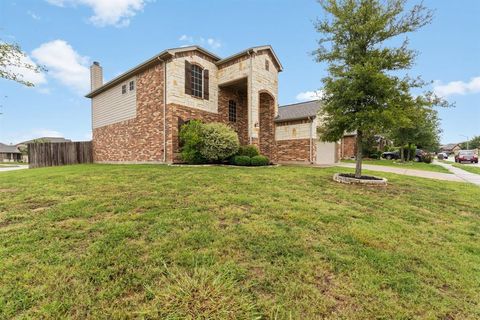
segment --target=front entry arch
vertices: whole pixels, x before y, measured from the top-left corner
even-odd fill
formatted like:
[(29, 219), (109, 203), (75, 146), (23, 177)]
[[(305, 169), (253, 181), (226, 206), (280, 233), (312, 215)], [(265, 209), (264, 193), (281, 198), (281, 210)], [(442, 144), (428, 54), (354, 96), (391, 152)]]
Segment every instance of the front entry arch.
[(261, 154), (265, 155), (271, 159), (269, 160), (275, 161), (275, 128), (274, 124), (275, 110), (275, 100), (272, 95), (267, 92), (260, 92), (259, 95), (259, 147)]

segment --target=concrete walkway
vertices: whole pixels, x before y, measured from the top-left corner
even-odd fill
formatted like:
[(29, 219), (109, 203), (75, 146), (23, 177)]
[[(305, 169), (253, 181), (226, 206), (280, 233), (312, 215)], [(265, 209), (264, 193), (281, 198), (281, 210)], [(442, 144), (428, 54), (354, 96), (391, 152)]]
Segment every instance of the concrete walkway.
[(462, 169), (455, 167), (450, 164), (449, 164), (442, 162), (434, 161), (434, 164), (436, 164), (441, 166), (447, 169), (451, 172), (456, 176), (466, 182), (472, 183), (480, 186), (480, 175), (468, 172)]
[(0, 166), (0, 173), (3, 172), (18, 170), (28, 169), (29, 166), (27, 165), (17, 165), (13, 166)]
[[(443, 173), (412, 169), (408, 169), (400, 168), (378, 165), (369, 165), (363, 164), (362, 168), (366, 170), (377, 171), (399, 174), (403, 175), (419, 177), (432, 179), (449, 181), (464, 182), (468, 181), (454, 174)], [(352, 168), (356, 168), (354, 163), (339, 163), (337, 166)]]

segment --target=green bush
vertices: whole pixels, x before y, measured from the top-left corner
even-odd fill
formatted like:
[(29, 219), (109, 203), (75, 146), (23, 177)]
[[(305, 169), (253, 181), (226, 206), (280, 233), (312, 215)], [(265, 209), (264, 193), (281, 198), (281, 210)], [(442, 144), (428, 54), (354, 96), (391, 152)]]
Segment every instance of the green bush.
[(236, 155), (252, 157), (260, 155), (258, 148), (254, 145), (245, 145), (239, 147), (238, 154)]
[(192, 120), (182, 126), (180, 130), (179, 136), (181, 148), (181, 156), (182, 160), (188, 163), (194, 164), (205, 163), (206, 159), (201, 155), (200, 150), (203, 142), (203, 138), (204, 124), (200, 121), (196, 120)]
[(202, 142), (200, 146), (200, 154), (209, 162), (221, 162), (236, 154), (239, 148), (239, 142), (237, 133), (233, 129), (226, 125), (221, 123), (210, 123), (208, 124), (204, 124), (202, 138)]
[(233, 159), (233, 164), (239, 166), (249, 166), (251, 163), (251, 158), (247, 156), (234, 156)]
[(269, 162), (270, 162), (268, 157), (262, 155), (258, 155), (251, 158), (251, 165), (254, 166), (265, 166), (269, 164)]
[(179, 136), (181, 145), (181, 154), (182, 160), (188, 163), (196, 164), (210, 162), (221, 162), (229, 158), (237, 153), (239, 146), (238, 136), (231, 128), (226, 125), (219, 123), (213, 123), (205, 124), (197, 120), (193, 120), (185, 124), (181, 127)]

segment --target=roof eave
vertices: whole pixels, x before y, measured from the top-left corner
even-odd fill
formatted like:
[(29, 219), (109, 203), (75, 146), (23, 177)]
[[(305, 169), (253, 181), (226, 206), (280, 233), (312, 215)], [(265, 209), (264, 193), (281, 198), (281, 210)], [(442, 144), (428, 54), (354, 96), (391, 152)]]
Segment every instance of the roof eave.
[(283, 67), (278, 57), (273, 49), (270, 45), (267, 45), (263, 46), (259, 46), (250, 48), (242, 51), (230, 56), (220, 60), (216, 62), (216, 65), (220, 65), (228, 62), (235, 59), (247, 54), (251, 52), (255, 52), (259, 50), (266, 49), (270, 50), (278, 66), (279, 72), (283, 71)]
[(308, 116), (304, 116), (291, 118), (284, 119), (286, 118), (280, 119), (274, 119), (274, 122), (281, 122), (294, 121), (307, 119), (312, 120), (316, 118), (316, 115), (306, 115)]
[(145, 68), (155, 63), (159, 60), (165, 60), (170, 58), (174, 55), (168, 50), (166, 50), (142, 63), (111, 80), (88, 94), (84, 97), (92, 98), (100, 93), (105, 91), (110, 88), (126, 79), (136, 74)]

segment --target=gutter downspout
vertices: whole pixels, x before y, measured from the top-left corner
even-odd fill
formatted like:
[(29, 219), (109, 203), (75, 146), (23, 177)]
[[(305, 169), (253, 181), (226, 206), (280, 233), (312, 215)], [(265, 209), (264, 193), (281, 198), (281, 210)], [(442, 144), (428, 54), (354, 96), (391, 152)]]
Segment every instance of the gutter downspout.
[(167, 62), (159, 57), (158, 58), (159, 61), (163, 62), (164, 66), (164, 79), (163, 104), (163, 146), (164, 150), (163, 155), (163, 162), (166, 163), (166, 152), (167, 154), (166, 137), (167, 134), (166, 129), (166, 114), (167, 94)]

